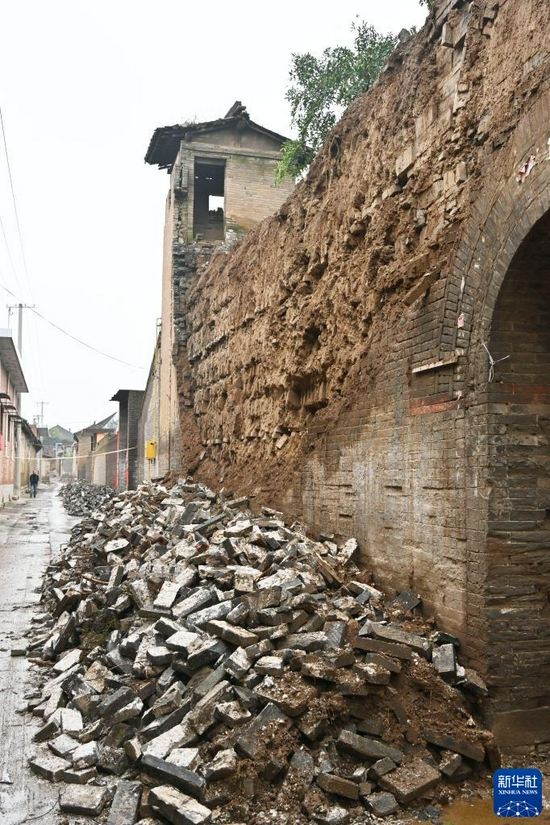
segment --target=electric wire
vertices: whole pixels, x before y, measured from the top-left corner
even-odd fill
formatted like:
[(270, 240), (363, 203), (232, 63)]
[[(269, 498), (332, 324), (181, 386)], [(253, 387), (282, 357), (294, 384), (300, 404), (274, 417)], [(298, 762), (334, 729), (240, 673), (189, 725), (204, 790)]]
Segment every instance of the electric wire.
[[(34, 307), (28, 307), (32, 312), (44, 321), (62, 333), (83, 346), (109, 359), (135, 369), (146, 370), (147, 368), (143, 366), (130, 363), (104, 352), (73, 335), (45, 316)], [(19, 302), (18, 296), (4, 284), (0, 282), (0, 288), (3, 289)]]
[[(23, 265), (30, 295), (32, 299), (32, 290), (25, 252), (13, 180), (3, 113), (0, 105), (0, 123), (13, 206)], [(45, 316), (33, 306), (26, 307), (43, 321), (82, 346), (106, 358), (134, 369), (145, 370), (145, 367), (131, 363), (105, 352), (75, 336)], [(21, 285), (19, 281), (3, 223), (0, 217), (0, 224), (10, 263), (18, 289)], [(40, 354), (40, 348), (36, 346), (39, 362), (37, 371), (42, 382), (44, 378)], [(0, 286), (17, 300), (17, 295), (4, 284), (0, 282)], [(33, 336), (37, 345), (38, 337), (33, 324)], [(33, 354), (33, 366), (34, 364), (34, 352)]]
[(44, 321), (73, 340), (79, 343), (83, 346), (101, 355), (114, 361), (133, 368), (143, 370), (147, 368), (130, 363), (104, 352), (93, 346), (83, 341), (65, 330), (43, 315), (34, 307), (29, 307), (30, 310)]
[[(105, 451), (105, 452), (97, 450), (93, 452), (83, 454), (75, 453), (77, 459), (80, 459), (94, 457), (99, 457), (129, 452), (138, 449), (137, 445), (136, 446), (126, 447), (115, 450)], [(73, 454), (68, 456), (40, 456), (45, 460), (72, 460)], [(21, 456), (22, 461), (28, 461), (32, 462), (37, 460), (37, 456)]]
[(17, 288), (20, 288), (19, 280), (17, 274), (14, 264), (4, 225), (4, 224), (2, 219), (0, 215), (0, 227), (4, 241), (8, 257), (9, 262), (16, 282)]
[(32, 294), (32, 290), (28, 270), (25, 253), (22, 234), (21, 230), (13, 181), (10, 161), (3, 115), (1, 105), (0, 107), (0, 124), (2, 132), (6, 161), (14, 211), (21, 252), (22, 260), (30, 296)]

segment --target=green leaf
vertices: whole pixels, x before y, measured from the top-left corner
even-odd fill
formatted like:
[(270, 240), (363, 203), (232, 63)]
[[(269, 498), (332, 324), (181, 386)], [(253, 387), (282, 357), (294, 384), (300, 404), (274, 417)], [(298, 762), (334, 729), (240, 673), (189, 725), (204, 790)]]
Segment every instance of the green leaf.
[(368, 90), (372, 86), (395, 46), (398, 37), (392, 34), (381, 34), (365, 22), (354, 22), (351, 27), (354, 34), (353, 47), (338, 46), (326, 48), (319, 58), (309, 53), (292, 55), (292, 62), (289, 74), (290, 85), (285, 95), (290, 105), (291, 120), (298, 133), (297, 139), (284, 144), (275, 180), (280, 183), (286, 175), (297, 177), (311, 162), (345, 108), (360, 94)]

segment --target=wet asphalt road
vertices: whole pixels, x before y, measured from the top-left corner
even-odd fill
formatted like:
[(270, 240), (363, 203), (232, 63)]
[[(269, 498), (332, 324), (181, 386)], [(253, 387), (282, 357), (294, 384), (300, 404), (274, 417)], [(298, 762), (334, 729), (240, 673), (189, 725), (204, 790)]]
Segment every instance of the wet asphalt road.
[(59, 484), (41, 485), (36, 499), (29, 499), (25, 493), (20, 501), (11, 503), (0, 511), (0, 821), (1, 825), (21, 825), (25, 823), (40, 825), (53, 825), (59, 820), (56, 814), (58, 794), (57, 787), (31, 773), (27, 765), (28, 757), (35, 751), (32, 739), (41, 722), (19, 712), (26, 704), (24, 697), (33, 687), (33, 673), (25, 657), (15, 657), (11, 655), (12, 648), (25, 648), (32, 617), (39, 613), (40, 589), (45, 568), (69, 537), (71, 526), (78, 520), (67, 516), (57, 495)]

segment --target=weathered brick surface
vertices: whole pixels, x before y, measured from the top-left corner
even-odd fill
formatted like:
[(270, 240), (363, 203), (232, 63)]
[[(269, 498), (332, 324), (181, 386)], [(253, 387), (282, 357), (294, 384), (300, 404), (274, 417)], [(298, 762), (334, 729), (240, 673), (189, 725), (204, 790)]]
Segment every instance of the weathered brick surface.
[[(542, 229), (535, 238), (528, 233), (550, 208), (550, 164), (547, 159), (550, 100), (546, 35), (550, 21), (550, 6), (542, 0), (504, 0), (487, 15), (484, 4), (442, 0), (420, 35), (399, 47), (375, 87), (352, 104), (294, 195), (228, 256), (219, 255), (205, 269), (188, 262), (177, 270), (176, 373), (184, 463), (201, 477), (258, 493), (323, 530), (360, 537), (362, 556), (384, 586), (417, 590), (445, 627), (460, 636), (472, 660), (496, 686), (497, 710), (550, 704), (547, 687), (550, 652), (543, 618), (548, 613), (547, 491), (549, 386), (545, 278), (548, 250)], [(485, 342), (496, 357), (510, 353), (490, 383)], [(533, 153), (538, 163), (522, 184), (516, 181), (519, 166)], [(180, 247), (182, 257), (198, 252)], [(542, 676), (532, 677), (535, 661)]]

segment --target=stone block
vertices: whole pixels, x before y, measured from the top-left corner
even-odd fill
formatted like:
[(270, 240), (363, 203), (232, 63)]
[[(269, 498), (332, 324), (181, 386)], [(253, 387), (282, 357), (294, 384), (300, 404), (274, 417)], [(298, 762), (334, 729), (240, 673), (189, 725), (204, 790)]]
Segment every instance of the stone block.
[(381, 793), (370, 794), (365, 800), (368, 806), (377, 817), (384, 817), (397, 812), (400, 807), (394, 795), (386, 792), (379, 792)]
[(376, 760), (388, 757), (398, 764), (402, 762), (404, 756), (402, 752), (378, 740), (358, 735), (343, 729), (338, 737), (336, 745), (339, 750), (353, 754), (359, 758)]
[(317, 778), (317, 783), (324, 791), (350, 799), (355, 800), (359, 799), (359, 784), (345, 779), (337, 775), (325, 773), (321, 773)]
[(59, 674), (66, 672), (80, 662), (82, 655), (82, 650), (76, 648), (63, 655), (53, 666), (53, 670)]
[(342, 648), (345, 644), (347, 632), (347, 622), (343, 621), (329, 621), (325, 623), (323, 630), (326, 635), (326, 642), (325, 649), (329, 650)]
[(183, 721), (181, 724), (153, 738), (143, 746), (143, 753), (150, 754), (162, 758), (166, 757), (173, 749), (187, 746), (197, 741), (198, 737), (196, 732), (189, 722)]
[(99, 787), (72, 785), (60, 791), (59, 803), (61, 811), (65, 812), (85, 815), (94, 817), (100, 814), (108, 800), (109, 796), (108, 789)]
[(258, 642), (258, 636), (250, 631), (240, 627), (234, 626), (227, 622), (218, 620), (208, 622), (207, 627), (208, 632), (233, 644), (240, 647), (246, 647)]
[(63, 772), (62, 777), (63, 781), (69, 784), (76, 784), (85, 785), (89, 783), (97, 777), (98, 773), (96, 767), (90, 767), (79, 770), (74, 769), (69, 769)]
[(97, 767), (107, 773), (120, 776), (128, 766), (128, 761), (124, 751), (117, 748), (105, 746), (100, 746), (97, 762)]
[(145, 752), (140, 764), (142, 771), (154, 779), (164, 783), (168, 783), (173, 786), (195, 798), (200, 799), (206, 781), (200, 776), (194, 772)]
[(204, 696), (198, 701), (190, 714), (188, 718), (196, 732), (201, 736), (215, 723), (216, 715), (215, 717), (216, 708), (219, 704), (226, 701), (232, 697), (232, 690), (230, 684), (226, 681), (222, 681), (217, 684)]
[(226, 650), (226, 646), (224, 642), (210, 637), (206, 637), (190, 647), (187, 658), (187, 666), (193, 671), (218, 660)]
[(128, 675), (132, 674), (133, 669), (133, 665), (131, 661), (121, 655), (119, 648), (115, 648), (106, 654), (106, 659), (113, 671)]
[(172, 635), (180, 630), (181, 626), (171, 619), (167, 617), (162, 617), (157, 620), (154, 626), (155, 631), (165, 638)]
[(108, 696), (98, 705), (97, 710), (99, 717), (109, 717), (133, 700), (135, 697), (135, 692), (129, 687), (121, 687), (112, 694)]
[(419, 758), (416, 758), (379, 778), (379, 785), (384, 789), (393, 793), (399, 802), (406, 804), (421, 796), (429, 790), (437, 785), (441, 778), (441, 774), (436, 768)]
[(423, 735), (427, 742), (443, 749), (457, 753), (476, 762), (483, 762), (485, 755), (485, 750), (483, 745), (473, 743), (465, 739), (460, 740), (454, 737), (440, 733), (434, 730), (424, 730)]
[(147, 583), (144, 579), (135, 579), (127, 584), (128, 590), (128, 594), (138, 609), (146, 608), (151, 606), (151, 595)]
[(390, 671), (378, 664), (363, 662), (359, 662), (353, 666), (353, 671), (361, 676), (366, 683), (376, 685), (385, 685), (389, 684), (391, 675)]
[(324, 649), (327, 643), (327, 637), (325, 633), (321, 631), (314, 632), (306, 632), (289, 635), (286, 640), (286, 646), (291, 649), (303, 650), (307, 652), (312, 652)]
[(168, 581), (164, 581), (158, 594), (153, 603), (153, 607), (159, 609), (170, 609), (175, 602), (181, 588), (181, 586), (178, 582)]
[(199, 634), (186, 630), (181, 630), (166, 638), (166, 647), (174, 651), (183, 653), (187, 655), (191, 646), (201, 638)]
[(388, 606), (390, 610), (396, 609), (409, 612), (421, 604), (421, 599), (417, 594), (410, 590), (405, 590), (400, 593)]
[(452, 644), (445, 644), (438, 647), (434, 647), (432, 654), (432, 663), (439, 674), (444, 678), (449, 679), (453, 679), (456, 673), (456, 660), (455, 649)]
[(208, 606), (213, 604), (216, 599), (214, 594), (210, 589), (202, 588), (197, 588), (194, 592), (184, 599), (173, 606), (172, 610), (173, 616), (179, 619), (183, 619), (188, 615)]
[(79, 746), (79, 742), (74, 738), (66, 734), (62, 734), (48, 742), (48, 746), (54, 754), (65, 759), (71, 759), (71, 755)]
[(180, 767), (193, 771), (197, 768), (200, 763), (200, 752), (198, 748), (175, 748), (167, 757), (167, 761)]
[(52, 782), (56, 782), (60, 780), (64, 771), (71, 768), (71, 763), (52, 753), (46, 752), (37, 755), (29, 759), (29, 766), (33, 772)]
[(226, 660), (223, 665), (224, 671), (237, 680), (241, 680), (251, 668), (252, 663), (248, 655), (242, 647), (238, 647)]
[(264, 656), (256, 661), (254, 668), (257, 673), (261, 675), (282, 676), (284, 671), (284, 663), (281, 657), (275, 656)]
[(132, 762), (136, 762), (141, 759), (142, 753), (142, 749), (141, 744), (138, 738), (134, 736), (134, 738), (127, 740), (124, 744), (124, 751), (128, 759)]
[(182, 706), (183, 700), (183, 695), (185, 688), (181, 682), (176, 682), (169, 687), (167, 691), (152, 704), (151, 709), (152, 713), (155, 718), (166, 715), (178, 710)]
[(92, 664), (84, 674), (84, 680), (98, 693), (102, 693), (105, 687), (105, 678), (109, 673), (108, 669), (98, 661), (94, 661)]
[(401, 673), (402, 666), (399, 660), (377, 653), (367, 653), (364, 659), (365, 663), (379, 666), (393, 673)]
[(142, 789), (141, 783), (127, 780), (120, 780), (117, 784), (115, 794), (106, 823), (106, 825), (133, 825), (137, 822)]
[(72, 752), (72, 759), (74, 770), (80, 770), (96, 765), (98, 758), (98, 747), (97, 742), (92, 741), (81, 745)]
[(439, 769), (442, 774), (448, 778), (452, 777), (460, 767), (462, 763), (462, 757), (460, 754), (444, 751), (441, 755), (441, 761), (439, 765)]
[(379, 780), (381, 776), (385, 775), (396, 768), (396, 765), (394, 761), (388, 757), (376, 761), (369, 769), (368, 774), (369, 779), (374, 780)]
[(138, 718), (142, 714), (144, 706), (143, 702), (139, 697), (135, 697), (133, 700), (123, 707), (118, 710), (105, 720), (108, 725), (111, 726), (116, 725), (129, 720)]
[(250, 711), (242, 707), (238, 701), (232, 701), (228, 702), (223, 702), (217, 705), (214, 711), (215, 717), (226, 724), (228, 727), (233, 728), (246, 723), (251, 719), (251, 715)]
[(83, 731), (83, 722), (81, 713), (77, 710), (66, 708), (58, 708), (51, 717), (49, 721), (53, 722), (58, 725), (59, 729), (64, 733), (75, 736), (77, 736)]
[(187, 616), (187, 622), (193, 626), (202, 628), (207, 626), (210, 621), (221, 620), (228, 616), (233, 607), (231, 600), (225, 600), (192, 613)]
[(404, 645), (414, 651), (426, 658), (430, 657), (432, 646), (430, 641), (415, 634), (408, 633), (400, 628), (393, 625), (386, 625), (368, 620), (360, 631), (360, 635), (369, 635), (384, 641)]
[(172, 660), (173, 652), (167, 647), (163, 645), (158, 646), (152, 646), (147, 651), (147, 656), (148, 658), (154, 666), (166, 666), (170, 664)]
[(154, 811), (159, 813), (173, 825), (207, 825), (211, 820), (211, 811), (194, 799), (169, 786), (160, 786), (151, 790), (149, 797), (150, 803)]

